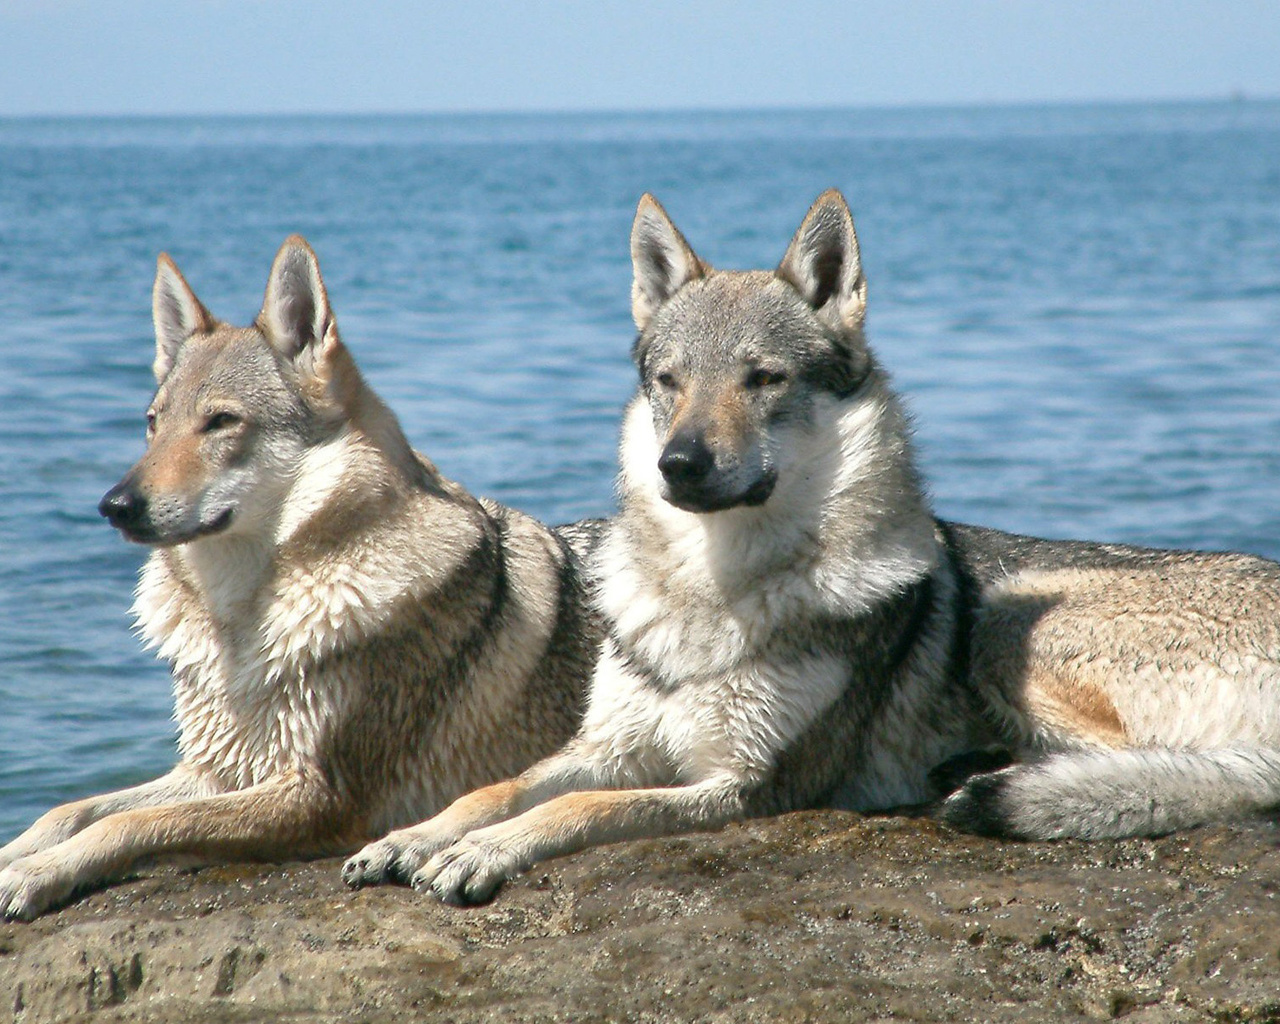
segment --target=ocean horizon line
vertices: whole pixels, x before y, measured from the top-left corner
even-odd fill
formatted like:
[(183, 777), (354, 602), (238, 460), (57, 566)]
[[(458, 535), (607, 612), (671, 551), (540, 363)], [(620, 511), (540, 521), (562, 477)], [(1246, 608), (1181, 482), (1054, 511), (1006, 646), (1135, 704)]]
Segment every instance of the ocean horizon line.
[(900, 113), (919, 112), (1065, 110), (1101, 108), (1204, 107), (1280, 104), (1280, 94), (1273, 96), (1234, 91), (1216, 96), (1060, 98), (999, 99), (952, 102), (920, 102), (849, 104), (792, 104), (728, 106), (702, 105), (651, 107), (482, 108), (307, 110), (26, 111), (0, 112), (0, 122), (63, 121), (115, 121), (356, 119), (555, 118), (588, 119), (618, 117), (750, 116), (783, 114)]
[(482, 111), (305, 113), (103, 114), (0, 115), (0, 145), (201, 145), (238, 144), (299, 145), (575, 143), (818, 139), (979, 138), (1114, 133), (1200, 132), (1239, 128), (1280, 130), (1280, 98), (1229, 98), (1216, 99), (1041, 102), (1010, 104), (726, 108), (595, 111)]

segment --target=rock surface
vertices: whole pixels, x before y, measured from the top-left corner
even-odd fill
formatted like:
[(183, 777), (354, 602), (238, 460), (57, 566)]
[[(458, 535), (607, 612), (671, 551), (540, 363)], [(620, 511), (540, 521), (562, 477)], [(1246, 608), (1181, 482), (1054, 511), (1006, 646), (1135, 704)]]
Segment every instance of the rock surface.
[(457, 911), (396, 887), (349, 892), (339, 883), (339, 862), (164, 871), (97, 893), (31, 925), (0, 925), (0, 1019), (114, 1022), (373, 1021), (634, 1022), (685, 1021), (1067, 1021), (1124, 1017), (1130, 1021), (1280, 1021), (1280, 826), (1270, 823), (1211, 828), (1155, 840), (1086, 843), (1011, 844), (957, 835), (926, 821), (822, 812), (751, 822), (715, 834), (622, 844), (539, 865), (485, 907)]

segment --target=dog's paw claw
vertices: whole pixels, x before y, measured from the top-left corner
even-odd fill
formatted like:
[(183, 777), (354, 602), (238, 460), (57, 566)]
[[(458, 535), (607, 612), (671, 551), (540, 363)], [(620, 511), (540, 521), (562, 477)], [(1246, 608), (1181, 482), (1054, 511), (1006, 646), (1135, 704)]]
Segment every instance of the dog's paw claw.
[(453, 906), (470, 906), (485, 903), (492, 899), (502, 884), (520, 873), (522, 865), (498, 845), (486, 840), (464, 838), (435, 855), (413, 876), (411, 884), (417, 892), (430, 892), (443, 902)]
[(409, 884), (422, 866), (444, 843), (437, 839), (407, 831), (393, 832), (381, 840), (370, 844), (346, 861), (342, 870), (344, 883), (353, 888), (390, 882)]
[(368, 845), (344, 863), (341, 873), (344, 883), (353, 889), (371, 885), (376, 885), (391, 880), (391, 866), (398, 852), (398, 846), (388, 837)]

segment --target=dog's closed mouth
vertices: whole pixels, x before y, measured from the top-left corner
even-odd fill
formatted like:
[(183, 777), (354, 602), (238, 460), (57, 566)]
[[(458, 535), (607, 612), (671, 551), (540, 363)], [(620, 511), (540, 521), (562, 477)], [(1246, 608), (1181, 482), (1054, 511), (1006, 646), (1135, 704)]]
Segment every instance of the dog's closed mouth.
[(132, 542), (151, 546), (170, 547), (186, 543), (222, 532), (230, 525), (235, 511), (229, 507), (224, 509), (208, 522), (199, 524), (195, 530), (178, 534), (163, 534), (148, 523), (115, 524), (126, 539)]
[(230, 506), (220, 511), (210, 523), (201, 525), (197, 533), (197, 537), (207, 536), (221, 532), (229, 526), (233, 518), (234, 512)]
[(743, 492), (728, 495), (695, 486), (678, 487), (669, 485), (666, 500), (677, 508), (694, 513), (708, 513), (722, 511), (738, 507), (757, 507), (764, 504), (772, 493), (777, 481), (776, 472), (771, 471), (762, 476)]

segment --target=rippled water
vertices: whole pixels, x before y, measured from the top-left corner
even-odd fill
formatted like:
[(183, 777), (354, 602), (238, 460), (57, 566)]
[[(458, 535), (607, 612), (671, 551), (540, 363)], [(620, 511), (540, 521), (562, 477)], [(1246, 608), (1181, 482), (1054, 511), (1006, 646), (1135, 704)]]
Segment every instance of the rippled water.
[(54, 802), (157, 775), (175, 760), (167, 674), (132, 638), (127, 610), (142, 550), (127, 545), (97, 518), (95, 502), (141, 451), (142, 415), (151, 391), (149, 297), (156, 253), (167, 249), (218, 316), (245, 323), (256, 313), (272, 254), (286, 235), (299, 230), (316, 246), (346, 340), (417, 446), (469, 487), (555, 521), (610, 511), (617, 415), (631, 387), (628, 230), (639, 193), (655, 191), (702, 255), (721, 266), (772, 266), (815, 195), (835, 184), (853, 203), (871, 289), (870, 336), (915, 410), (920, 445), (940, 514), (1037, 534), (1252, 551), (1280, 558), (1280, 104), (688, 115), (0, 121), (0, 808), (0, 836), (6, 837)]

